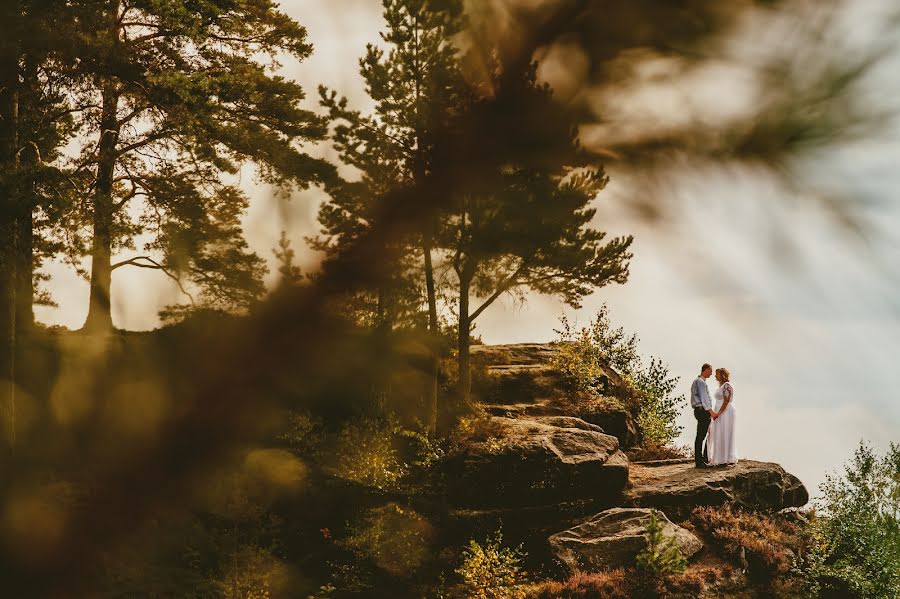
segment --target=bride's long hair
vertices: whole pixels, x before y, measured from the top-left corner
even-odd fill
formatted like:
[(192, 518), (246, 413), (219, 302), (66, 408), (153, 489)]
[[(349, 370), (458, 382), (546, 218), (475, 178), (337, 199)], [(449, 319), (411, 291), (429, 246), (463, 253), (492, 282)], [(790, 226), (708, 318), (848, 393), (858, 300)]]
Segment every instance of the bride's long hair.
[(717, 378), (721, 383), (730, 382), (730, 373), (728, 369), (724, 368), (717, 368), (716, 371)]

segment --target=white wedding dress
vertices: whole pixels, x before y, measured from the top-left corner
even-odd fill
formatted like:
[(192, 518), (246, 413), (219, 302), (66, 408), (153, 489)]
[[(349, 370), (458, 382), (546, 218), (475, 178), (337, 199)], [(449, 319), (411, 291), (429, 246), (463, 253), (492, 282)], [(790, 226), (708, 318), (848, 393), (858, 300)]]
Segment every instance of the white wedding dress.
[(719, 412), (727, 395), (731, 399), (726, 408), (710, 425), (707, 442), (708, 450), (708, 462), (712, 465), (735, 464), (737, 460), (735, 437), (736, 412), (734, 401), (734, 390), (730, 383), (726, 382), (714, 392), (715, 401), (715, 411)]

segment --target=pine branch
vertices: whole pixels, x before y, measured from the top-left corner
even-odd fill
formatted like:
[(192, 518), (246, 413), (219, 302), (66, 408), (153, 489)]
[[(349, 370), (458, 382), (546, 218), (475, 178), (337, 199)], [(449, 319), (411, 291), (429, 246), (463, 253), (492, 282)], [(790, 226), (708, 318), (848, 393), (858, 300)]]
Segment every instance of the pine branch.
[[(119, 268), (126, 266), (132, 266), (161, 271), (176, 283), (181, 291), (188, 297), (193, 306), (195, 302), (193, 297), (184, 287), (179, 277), (178, 277), (160, 263), (148, 256), (140, 256), (121, 261), (112, 265), (110, 270), (114, 271)], [(145, 260), (147, 263), (140, 262)]]

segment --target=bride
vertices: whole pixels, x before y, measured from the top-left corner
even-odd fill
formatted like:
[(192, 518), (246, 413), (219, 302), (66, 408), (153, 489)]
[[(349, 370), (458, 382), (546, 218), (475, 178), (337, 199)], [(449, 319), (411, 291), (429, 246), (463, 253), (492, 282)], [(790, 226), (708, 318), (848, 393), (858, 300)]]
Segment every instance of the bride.
[(730, 382), (730, 372), (724, 368), (720, 368), (715, 371), (716, 380), (721, 384), (714, 394), (716, 402), (712, 422), (709, 429), (708, 448), (708, 464), (713, 465), (734, 465), (737, 461), (737, 457), (735, 445), (735, 409), (733, 404), (734, 390)]

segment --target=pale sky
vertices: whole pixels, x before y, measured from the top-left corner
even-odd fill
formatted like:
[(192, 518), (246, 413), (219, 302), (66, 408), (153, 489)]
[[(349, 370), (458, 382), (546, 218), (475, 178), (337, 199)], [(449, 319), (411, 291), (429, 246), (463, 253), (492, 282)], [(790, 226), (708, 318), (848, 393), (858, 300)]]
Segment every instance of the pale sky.
[[(900, 212), (893, 197), (900, 182), (898, 137), (888, 131), (883, 137), (845, 146), (793, 167), (810, 179), (863, 198), (881, 236), (853, 239), (814, 202), (784, 202), (785, 191), (762, 174), (746, 169), (687, 169), (668, 182), (667, 200), (677, 207), (655, 223), (644, 222), (631, 214), (628, 175), (610, 168), (612, 183), (600, 198), (597, 226), (616, 234), (632, 233), (636, 236), (630, 282), (598, 291), (577, 312), (545, 296), (531, 296), (524, 307), (501, 301), (480, 317), (476, 331), (488, 344), (552, 340), (561, 314), (586, 324), (601, 303), (608, 303), (614, 323), (639, 334), (641, 351), (667, 361), (685, 393), (703, 361), (731, 369), (736, 395), (738, 451), (741, 457), (777, 461), (805, 482), (814, 496), (826, 472), (841, 466), (861, 438), (880, 448), (900, 439), (900, 407), (893, 384), (900, 347), (900, 278), (898, 274)], [(377, 42), (381, 9), (378, 0), (284, 0), (283, 8), (307, 27), (316, 53), (304, 64), (286, 64), (285, 71), (306, 86), (313, 106), (319, 82), (347, 95), (354, 106), (367, 107), (356, 63), (368, 42)], [(319, 192), (300, 193), (287, 201), (254, 180), (249, 168), (240, 181), (253, 200), (245, 225), (252, 248), (268, 259), (283, 228), (300, 251), (304, 236), (314, 232)], [(158, 326), (158, 308), (179, 300), (177, 290), (163, 275), (140, 269), (117, 269), (113, 285), (114, 321), (120, 328), (145, 330)], [(86, 315), (88, 287), (69, 267), (53, 263), (47, 267), (59, 308), (38, 308), (40, 321), (78, 328)], [(733, 77), (720, 73), (692, 87), (701, 100), (727, 113), (742, 90)], [(683, 445), (693, 438), (694, 421), (685, 409)], [(315, 255), (301, 255), (302, 266), (314, 267)], [(880, 82), (898, 90), (897, 79)], [(650, 96), (649, 107), (661, 106)]]

